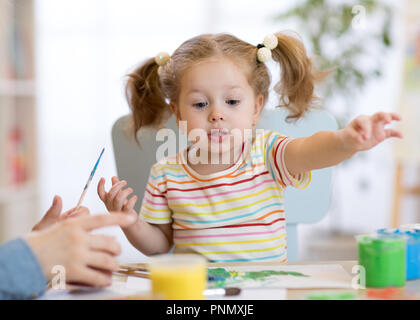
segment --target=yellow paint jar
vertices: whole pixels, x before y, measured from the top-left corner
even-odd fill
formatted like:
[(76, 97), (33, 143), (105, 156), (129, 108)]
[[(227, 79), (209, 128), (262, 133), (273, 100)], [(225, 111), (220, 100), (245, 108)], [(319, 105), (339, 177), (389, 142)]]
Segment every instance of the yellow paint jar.
[(153, 296), (158, 299), (167, 300), (200, 300), (204, 299), (203, 291), (205, 290), (207, 282), (207, 275), (206, 260), (202, 256), (190, 254), (165, 254), (152, 257), (149, 263), (150, 277), (152, 285)]

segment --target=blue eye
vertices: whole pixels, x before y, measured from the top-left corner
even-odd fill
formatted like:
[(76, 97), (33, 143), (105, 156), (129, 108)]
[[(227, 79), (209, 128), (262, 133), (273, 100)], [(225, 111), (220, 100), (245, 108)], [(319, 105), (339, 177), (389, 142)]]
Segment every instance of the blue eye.
[(199, 108), (203, 108), (207, 106), (209, 104), (206, 102), (201, 102), (193, 104), (194, 107)]
[(226, 103), (233, 106), (239, 104), (240, 102), (240, 100), (228, 99), (230, 100), (226, 100)]

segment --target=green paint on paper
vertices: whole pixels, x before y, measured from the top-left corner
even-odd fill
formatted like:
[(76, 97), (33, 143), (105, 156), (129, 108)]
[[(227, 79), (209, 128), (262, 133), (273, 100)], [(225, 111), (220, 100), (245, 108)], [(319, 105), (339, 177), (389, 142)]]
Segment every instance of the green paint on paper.
[(312, 300), (352, 300), (356, 299), (356, 295), (354, 293), (348, 292), (320, 292), (316, 293), (311, 293), (306, 296), (307, 299)]
[(237, 284), (242, 281), (251, 280), (263, 282), (269, 277), (274, 276), (283, 276), (306, 277), (310, 276), (297, 272), (276, 271), (272, 270), (250, 271), (241, 272), (233, 270), (229, 271), (224, 268), (209, 268), (208, 271), (208, 276), (218, 279), (210, 282), (209, 287), (223, 287), (229, 285)]

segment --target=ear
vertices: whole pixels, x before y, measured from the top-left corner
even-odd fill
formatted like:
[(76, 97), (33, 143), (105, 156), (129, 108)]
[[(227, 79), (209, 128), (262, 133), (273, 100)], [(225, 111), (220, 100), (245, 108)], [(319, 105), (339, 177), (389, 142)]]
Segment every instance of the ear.
[(180, 123), (182, 120), (180, 116), (180, 114), (178, 106), (175, 102), (170, 102), (170, 104), (169, 105), (172, 112), (174, 114), (176, 118), (176, 122), (177, 126), (179, 129), (181, 134), (185, 134), (185, 130), (184, 125), (180, 125)]
[(178, 124), (179, 120), (180, 121), (179, 113), (178, 110), (179, 110), (177, 104), (174, 102), (170, 102), (170, 108), (172, 112), (175, 116)]
[(264, 105), (264, 98), (262, 94), (260, 94), (256, 97), (255, 102), (253, 118), (253, 125), (255, 126), (258, 122), (262, 109)]

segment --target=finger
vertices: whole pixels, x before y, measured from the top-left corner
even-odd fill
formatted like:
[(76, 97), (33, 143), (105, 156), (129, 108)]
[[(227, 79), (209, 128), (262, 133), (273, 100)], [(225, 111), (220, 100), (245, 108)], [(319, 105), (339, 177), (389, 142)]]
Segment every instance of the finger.
[(60, 196), (56, 195), (53, 200), (52, 206), (49, 208), (44, 217), (45, 218), (51, 218), (56, 219), (60, 216), (62, 209), (62, 200)]
[(107, 195), (107, 201), (113, 202), (111, 201), (113, 201), (115, 197), (118, 193), (127, 183), (126, 181), (120, 181), (111, 188)]
[(74, 219), (73, 223), (78, 224), (86, 231), (91, 231), (95, 229), (107, 226), (116, 225), (123, 227), (128, 226), (135, 222), (136, 218), (132, 216), (122, 213), (116, 212), (112, 214), (104, 214), (85, 217), (81, 217), (76, 219)]
[(401, 116), (399, 114), (395, 113), (391, 113), (380, 112), (376, 114), (375, 115), (375, 120), (378, 121), (383, 121), (387, 123), (390, 123), (392, 120), (399, 121), (401, 120)]
[(103, 202), (105, 202), (106, 196), (107, 194), (105, 190), (105, 180), (103, 177), (99, 180), (97, 188), (97, 192), (100, 198)]
[(72, 273), (67, 275), (69, 281), (83, 284), (93, 286), (97, 286), (102, 287), (110, 285), (112, 280), (112, 275), (108, 273), (102, 272), (98, 270), (85, 266), (81, 267), (75, 269)]
[(399, 121), (401, 120), (401, 116), (399, 114), (395, 113), (388, 113), (380, 112), (374, 115), (374, 120), (377, 121), (382, 121), (386, 123), (387, 124), (391, 123), (391, 121)]
[(87, 262), (87, 265), (91, 267), (107, 271), (114, 271), (118, 270), (119, 266), (119, 264), (116, 258), (115, 258), (109, 254), (102, 252), (97, 251), (93, 251), (89, 253), (89, 254)]
[(73, 210), (68, 216), (70, 218), (74, 218), (84, 216), (89, 216), (90, 212), (88, 208), (86, 207), (78, 207), (80, 208), (76, 211)]
[(93, 235), (89, 235), (89, 248), (96, 251), (103, 251), (108, 253), (114, 256), (119, 255), (121, 252), (121, 247), (119, 244), (113, 237), (104, 235), (97, 235), (91, 234)]
[(403, 138), (403, 136), (401, 132), (397, 130), (393, 129), (386, 129), (385, 132), (386, 138), (390, 138), (392, 137), (399, 138)]
[(77, 210), (76, 212), (76, 207), (70, 209), (62, 214), (61, 213), (60, 219), (63, 220), (64, 220), (70, 217), (70, 216), (72, 217), (84, 215), (88, 215), (89, 213), (89, 209), (86, 207), (81, 206)]
[(52, 205), (41, 219), (32, 229), (32, 231), (38, 231), (43, 229), (49, 226), (54, 224), (59, 221), (62, 208), (62, 201), (61, 197), (57, 196), (54, 196)]
[(75, 208), (73, 208), (69, 210), (60, 215), (60, 221), (65, 220), (74, 212)]
[(372, 119), (375, 123), (377, 122), (381, 122), (390, 123), (392, 118), (391, 115), (391, 114), (383, 112), (377, 112), (379, 113), (375, 113), (372, 117)]
[(113, 203), (114, 207), (114, 208), (118, 208), (118, 210), (121, 210), (127, 198), (133, 191), (133, 189), (131, 188), (127, 188), (127, 189), (120, 191), (114, 199)]
[(132, 196), (124, 206), (123, 209), (123, 211), (126, 211), (131, 212), (129, 211), (133, 210), (138, 198), (134, 195), (135, 196)]
[(401, 115), (400, 115), (396, 113), (390, 113), (392, 120), (399, 121), (403, 120), (402, 119)]
[(370, 118), (365, 116), (361, 116), (355, 119), (356, 129), (357, 132), (362, 135), (363, 139), (366, 140), (370, 138), (371, 136), (372, 130)]
[(121, 181), (117, 178), (119, 177), (113, 176), (111, 180), (112, 180), (112, 185), (116, 184)]

